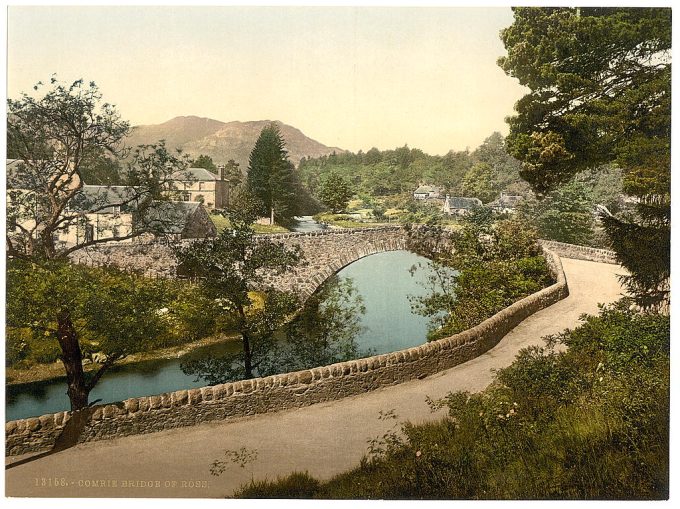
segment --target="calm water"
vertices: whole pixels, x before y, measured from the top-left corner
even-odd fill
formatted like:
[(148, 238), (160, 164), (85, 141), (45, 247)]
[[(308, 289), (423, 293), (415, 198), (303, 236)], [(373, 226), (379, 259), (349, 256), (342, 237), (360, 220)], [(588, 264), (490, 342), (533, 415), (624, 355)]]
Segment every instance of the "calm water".
[(296, 232), (301, 232), (305, 233), (309, 232), (322, 231), (326, 229), (326, 227), (314, 220), (312, 216), (296, 216), (295, 219), (297, 221), (296, 225), (292, 227), (292, 230)]
[[(426, 339), (428, 320), (411, 312), (408, 295), (421, 295), (425, 290), (417, 283), (426, 277), (426, 270), (418, 270), (412, 278), (409, 269), (416, 263), (429, 264), (425, 258), (405, 251), (395, 251), (368, 256), (346, 267), (337, 274), (340, 279), (351, 278), (363, 301), (365, 312), (359, 319), (362, 329), (355, 339), (359, 350), (380, 354), (411, 347), (424, 343)], [(206, 385), (204, 381), (194, 381), (195, 377), (184, 373), (180, 367), (180, 359), (159, 360), (119, 367), (105, 376), (91, 393), (90, 402), (100, 398), (103, 403)], [(64, 379), (40, 383), (9, 387), (7, 393), (6, 419), (10, 420), (66, 410), (69, 406)], [(208, 356), (216, 356), (239, 349), (238, 341), (193, 351), (192, 358), (198, 353)]]

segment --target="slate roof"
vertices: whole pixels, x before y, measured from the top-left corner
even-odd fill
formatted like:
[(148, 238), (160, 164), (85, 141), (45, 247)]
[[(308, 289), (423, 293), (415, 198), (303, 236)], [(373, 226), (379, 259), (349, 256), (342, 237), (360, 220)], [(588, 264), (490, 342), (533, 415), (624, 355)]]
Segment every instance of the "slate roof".
[(470, 209), (482, 206), (482, 202), (478, 198), (460, 197), (447, 197), (444, 206), (453, 209)]
[(135, 200), (128, 201), (135, 196), (134, 188), (127, 186), (112, 186), (90, 185), (84, 185), (78, 193), (68, 205), (71, 210), (83, 212), (114, 213), (113, 207), (117, 205), (121, 207), (120, 212), (131, 212), (135, 210), (137, 204)]
[(169, 201), (156, 201), (151, 204), (144, 214), (143, 223), (145, 227), (149, 227), (167, 234), (182, 234), (194, 213), (202, 206), (197, 202)]
[(218, 180), (218, 176), (211, 172), (205, 169), (201, 168), (186, 168), (188, 169), (175, 172), (170, 176), (170, 180), (183, 181), (214, 181)]

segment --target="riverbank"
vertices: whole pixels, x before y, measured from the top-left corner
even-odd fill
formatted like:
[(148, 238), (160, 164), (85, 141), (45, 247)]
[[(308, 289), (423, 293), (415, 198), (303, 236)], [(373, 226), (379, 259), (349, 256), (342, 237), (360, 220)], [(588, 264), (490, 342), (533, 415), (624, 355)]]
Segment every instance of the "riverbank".
[[(147, 352), (139, 352), (128, 356), (116, 362), (117, 366), (149, 361), (179, 358), (199, 348), (215, 345), (223, 342), (239, 340), (238, 334), (224, 335), (223, 334), (205, 338), (192, 342)], [(26, 369), (6, 368), (6, 386), (16, 385), (53, 380), (65, 377), (65, 371), (61, 360), (48, 364), (36, 364)], [(90, 363), (83, 366), (86, 372), (95, 371), (100, 365), (95, 363)]]

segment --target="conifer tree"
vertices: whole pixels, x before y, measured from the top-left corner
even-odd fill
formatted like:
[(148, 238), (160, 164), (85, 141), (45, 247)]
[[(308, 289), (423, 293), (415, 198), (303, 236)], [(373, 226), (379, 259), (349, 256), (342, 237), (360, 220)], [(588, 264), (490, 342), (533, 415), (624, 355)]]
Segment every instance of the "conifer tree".
[(668, 304), (670, 267), (670, 161), (671, 103), (671, 8), (514, 8), (515, 23), (500, 33), (509, 55), (499, 59), (499, 66), (531, 91), (516, 103), (517, 114), (509, 119), (510, 133), (506, 140), (509, 152), (522, 162), (522, 176), (538, 194), (548, 193), (570, 180), (577, 174), (608, 163), (617, 164), (623, 171), (624, 190), (637, 203), (634, 217), (613, 216), (603, 209), (602, 220), (620, 262), (632, 275), (624, 280), (640, 307), (661, 309)]
[(281, 222), (286, 222), (296, 215), (297, 211), (296, 198), (297, 178), (293, 164), (289, 161), (284, 141), (277, 124), (271, 123), (262, 130), (250, 155), (247, 182), (248, 191), (261, 202), (261, 214), (270, 216), (273, 224), (275, 219)]

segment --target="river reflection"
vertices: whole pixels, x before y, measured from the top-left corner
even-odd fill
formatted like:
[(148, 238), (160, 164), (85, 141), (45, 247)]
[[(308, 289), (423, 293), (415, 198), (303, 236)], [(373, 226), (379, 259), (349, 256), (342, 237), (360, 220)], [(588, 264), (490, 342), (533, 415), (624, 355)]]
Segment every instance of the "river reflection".
[[(364, 356), (390, 352), (422, 344), (426, 341), (429, 319), (412, 312), (408, 297), (427, 294), (428, 259), (406, 251), (395, 251), (368, 256), (344, 268), (312, 297), (296, 320), (272, 338), (277, 354), (260, 367), (260, 375), (312, 367)], [(126, 365), (115, 368), (102, 379), (92, 392), (91, 400), (101, 399), (103, 403), (118, 401), (129, 398), (203, 386), (207, 384), (200, 372), (185, 372), (188, 362), (202, 359), (213, 364), (223, 363), (220, 369), (241, 349), (239, 341), (229, 341), (222, 344), (196, 350), (187, 357)], [(7, 387), (6, 419), (10, 420), (69, 409), (64, 379), (38, 383)], [(409, 269), (419, 262), (425, 269), (410, 274)]]

